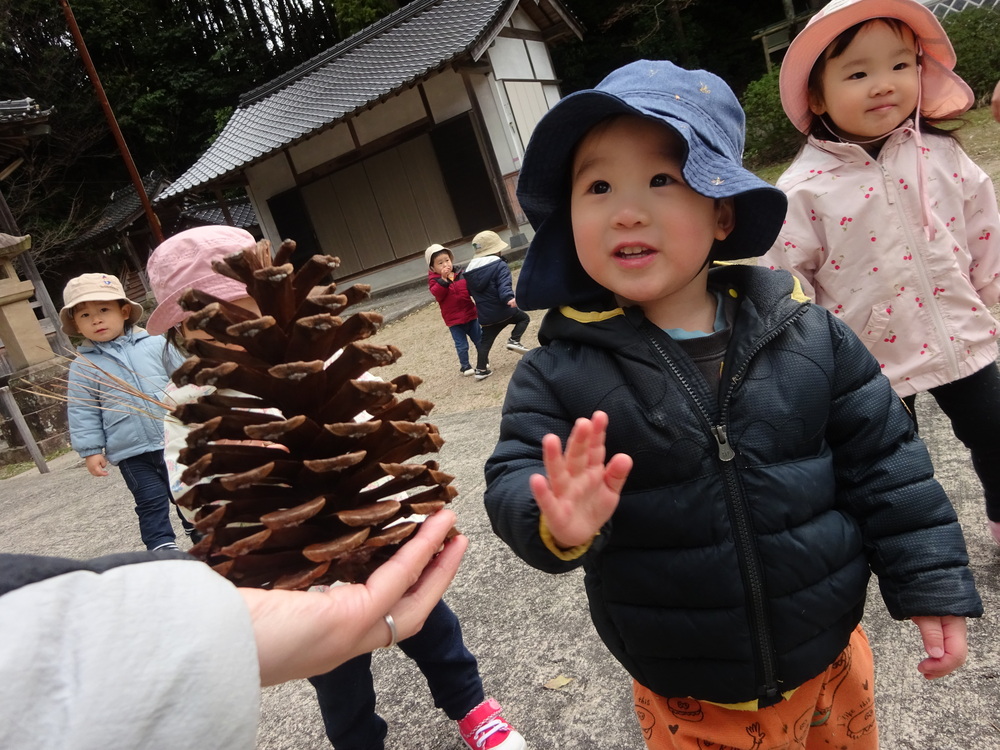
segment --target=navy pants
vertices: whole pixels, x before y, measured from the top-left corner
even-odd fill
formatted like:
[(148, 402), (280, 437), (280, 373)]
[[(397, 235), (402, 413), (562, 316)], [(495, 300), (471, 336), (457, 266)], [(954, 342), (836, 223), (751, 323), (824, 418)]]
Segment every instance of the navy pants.
[[(943, 412), (951, 421), (954, 434), (970, 451), (973, 466), (983, 486), (988, 520), (1000, 522), (1000, 424), (1000, 370), (994, 363), (973, 374), (961, 379), (929, 390)], [(915, 394), (903, 399), (916, 423)]]
[(466, 323), (449, 326), (450, 331), (453, 339), (460, 363), (460, 369), (463, 371), (471, 369), (469, 357), (469, 352), (468, 339), (471, 339), (473, 343), (478, 349), (480, 345), (482, 334), (482, 330), (477, 318)]
[[(175, 542), (175, 535), (170, 519), (170, 512), (172, 504), (168, 475), (162, 449), (141, 454), (119, 461), (118, 465), (127, 486), (135, 499), (135, 511), (138, 516), (141, 538), (148, 550), (153, 550)], [(178, 514), (186, 531), (190, 534), (193, 527), (177, 510)]]
[[(398, 643), (399, 648), (415, 662), (427, 680), (435, 705), (457, 722), (485, 699), (483, 688), (475, 657), (465, 647), (457, 617), (444, 602), (440, 601), (431, 612), (421, 632)], [(382, 750), (387, 731), (387, 724), (375, 711), (376, 700), (371, 669), (371, 654), (363, 654), (325, 674), (309, 678), (316, 691), (327, 735), (335, 750)], [(420, 724), (418, 720), (413, 722), (418, 732)]]
[(516, 308), (512, 308), (513, 312), (512, 317), (500, 322), (486, 325), (482, 325), (482, 336), (478, 351), (477, 368), (482, 370), (487, 368), (489, 360), (489, 353), (495, 340), (508, 325), (514, 325), (510, 338), (520, 341), (530, 322), (530, 318), (528, 314)]

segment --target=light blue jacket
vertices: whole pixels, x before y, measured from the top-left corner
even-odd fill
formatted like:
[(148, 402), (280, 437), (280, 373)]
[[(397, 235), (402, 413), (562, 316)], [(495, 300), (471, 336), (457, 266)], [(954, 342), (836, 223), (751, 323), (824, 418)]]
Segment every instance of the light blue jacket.
[(88, 341), (78, 348), (79, 357), (70, 364), (68, 393), (68, 415), (72, 448), (83, 457), (104, 453), (111, 464), (116, 464), (123, 459), (164, 448), (163, 408), (128, 392), (114, 378), (158, 401), (164, 401), (164, 390), (170, 374), (183, 359), (176, 350), (169, 346), (163, 336), (152, 336), (142, 328), (134, 327), (112, 341), (103, 343)]

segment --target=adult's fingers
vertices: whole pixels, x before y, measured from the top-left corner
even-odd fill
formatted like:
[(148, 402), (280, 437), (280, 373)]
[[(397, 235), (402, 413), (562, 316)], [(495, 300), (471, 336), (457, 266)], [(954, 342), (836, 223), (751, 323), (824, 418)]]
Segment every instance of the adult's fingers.
[(402, 639), (412, 636), (421, 630), (428, 615), (441, 598), (454, 577), (469, 543), (468, 538), (463, 535), (458, 535), (447, 542), (442, 550), (425, 568), (417, 582), (390, 610), (397, 627), (398, 638)]
[(366, 584), (374, 607), (384, 614), (415, 584), (432, 558), (439, 550), (455, 521), (455, 515), (451, 510), (444, 509), (427, 518), (421, 525), (417, 533), (408, 541), (390, 558), (371, 574)]

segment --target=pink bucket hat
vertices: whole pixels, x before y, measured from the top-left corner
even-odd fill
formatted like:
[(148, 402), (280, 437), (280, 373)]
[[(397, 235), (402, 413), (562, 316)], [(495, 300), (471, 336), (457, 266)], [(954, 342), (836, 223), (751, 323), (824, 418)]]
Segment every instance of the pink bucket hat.
[(187, 314), (178, 306), (178, 299), (187, 289), (196, 288), (226, 301), (231, 301), (248, 296), (246, 285), (213, 271), (212, 262), (256, 244), (254, 237), (247, 230), (226, 226), (204, 226), (184, 231), (165, 240), (151, 254), (146, 268), (153, 294), (159, 303), (147, 321), (147, 331), (152, 334), (162, 334), (183, 321)]
[(808, 80), (813, 67), (825, 49), (844, 31), (864, 21), (879, 18), (893, 18), (903, 22), (913, 31), (922, 54), (920, 79), (921, 83), (920, 116), (931, 119), (946, 119), (957, 116), (970, 108), (975, 99), (969, 86), (953, 72), (956, 58), (953, 48), (939, 21), (929, 9), (915, 0), (833, 0), (815, 15), (791, 43), (781, 66), (779, 80), (781, 101), (786, 114), (799, 131), (808, 134), (814, 117), (809, 107)]

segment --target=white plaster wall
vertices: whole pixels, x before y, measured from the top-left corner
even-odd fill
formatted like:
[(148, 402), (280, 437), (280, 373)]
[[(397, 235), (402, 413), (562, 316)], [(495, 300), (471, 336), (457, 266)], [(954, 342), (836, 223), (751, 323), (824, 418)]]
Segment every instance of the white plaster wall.
[(561, 93), (557, 85), (553, 84), (543, 84), (542, 88), (548, 108), (551, 109), (561, 98)]
[(538, 27), (524, 11), (519, 8), (512, 15), (509, 21), (509, 25), (517, 29), (535, 31), (539, 31)]
[(534, 78), (531, 62), (526, 49), (524, 40), (501, 37), (497, 37), (488, 51), (488, 55), (493, 68), (495, 77), (499, 80), (511, 79), (518, 80), (530, 80)]
[(462, 75), (452, 70), (448, 70), (424, 82), (423, 88), (435, 123), (443, 122), (470, 110), (472, 106), (466, 90)]
[(263, 235), (274, 244), (278, 235), (277, 229), (266, 203), (267, 199), (295, 186), (294, 176), (284, 153), (284, 151), (267, 160), (252, 166), (245, 171), (248, 183), (246, 190), (254, 206)]
[(549, 52), (548, 48), (544, 43), (539, 41), (525, 40), (525, 45), (527, 53), (531, 62), (535, 79), (544, 81), (546, 80), (551, 81), (556, 79), (554, 68)]
[(362, 145), (394, 132), (427, 116), (421, 96), (416, 89), (409, 89), (370, 110), (361, 113), (354, 121), (355, 131)]
[(280, 243), (279, 233), (272, 217), (266, 200), (259, 199), (250, 186), (246, 186), (245, 191), (257, 216), (259, 226), (263, 237), (272, 243), (272, 248), (276, 248)]
[(332, 128), (293, 147), (289, 150), (296, 172), (301, 173), (353, 150), (354, 144), (348, 125), (342, 122)]

